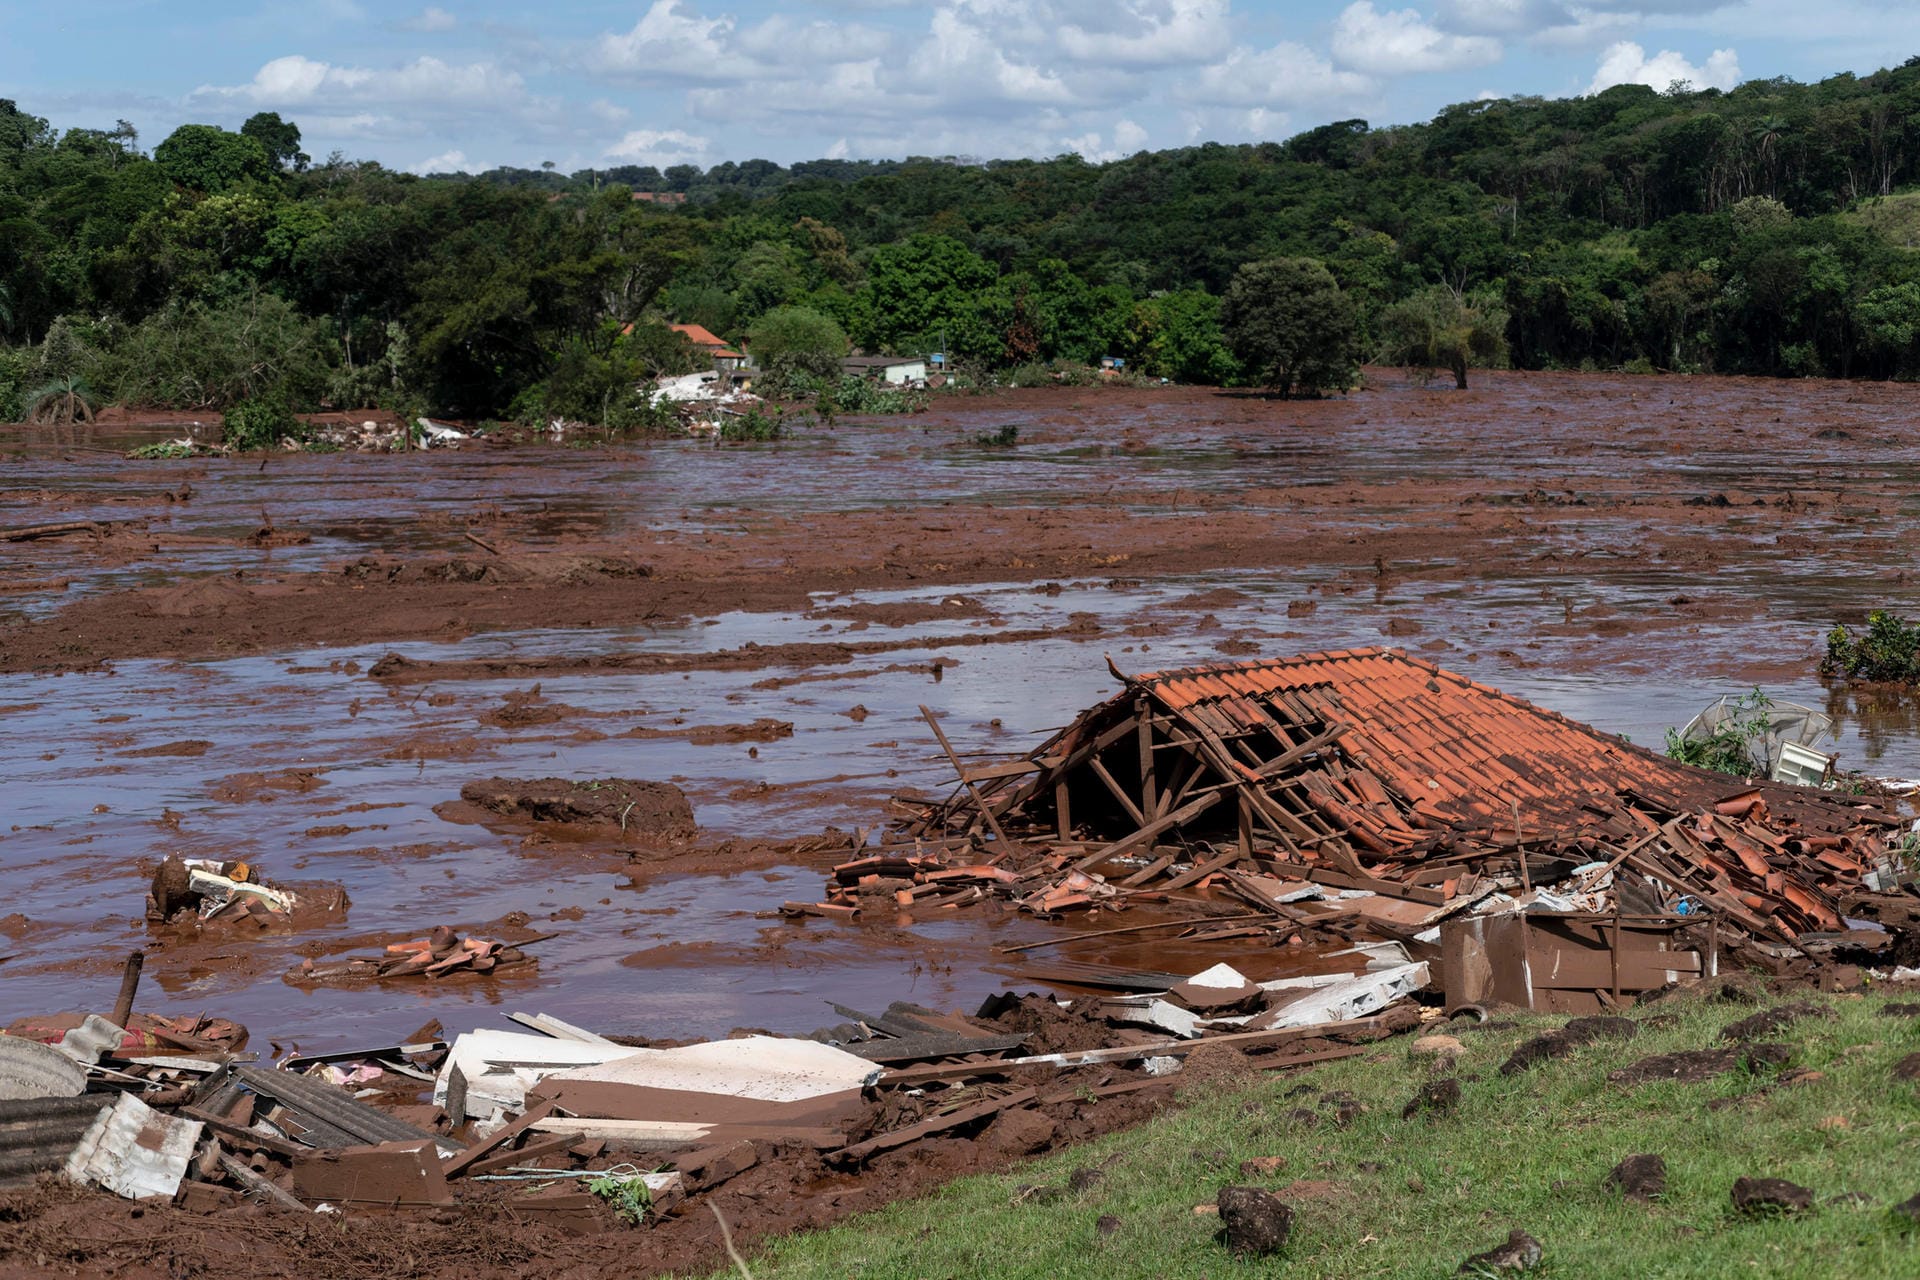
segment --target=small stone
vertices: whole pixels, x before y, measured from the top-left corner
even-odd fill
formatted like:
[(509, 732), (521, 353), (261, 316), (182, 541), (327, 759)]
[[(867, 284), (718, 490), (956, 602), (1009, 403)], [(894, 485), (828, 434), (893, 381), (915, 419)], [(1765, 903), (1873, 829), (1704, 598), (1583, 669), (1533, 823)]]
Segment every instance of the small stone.
[(1216, 1216), (1220, 1213), (1218, 1205), (1209, 1203), (1195, 1206), (1192, 1213), (1196, 1216)]
[(1543, 1249), (1539, 1242), (1524, 1230), (1513, 1229), (1505, 1243), (1483, 1253), (1470, 1256), (1459, 1269), (1461, 1274), (1479, 1274), (1492, 1271), (1524, 1272), (1539, 1266), (1543, 1256)]
[(1627, 1157), (1615, 1166), (1606, 1179), (1606, 1185), (1620, 1188), (1627, 1199), (1645, 1202), (1659, 1199), (1665, 1192), (1667, 1171), (1664, 1159), (1660, 1154), (1638, 1154)]
[(1103, 1236), (1111, 1236), (1120, 1230), (1123, 1224), (1121, 1218), (1109, 1214), (1100, 1216), (1096, 1221), (1095, 1227), (1097, 1232)]
[(1456, 1056), (1463, 1052), (1463, 1044), (1458, 1037), (1442, 1034), (1431, 1034), (1415, 1039), (1408, 1050), (1413, 1057), (1439, 1056)]
[(1229, 1250), (1239, 1256), (1268, 1256), (1284, 1246), (1290, 1233), (1294, 1215), (1292, 1209), (1268, 1191), (1256, 1187), (1226, 1186), (1219, 1192), (1217, 1202), (1222, 1223), (1222, 1237)]
[(1238, 1173), (1244, 1178), (1263, 1177), (1273, 1176), (1286, 1168), (1288, 1163), (1286, 1157), (1276, 1156), (1255, 1157), (1241, 1162)]
[(1068, 1188), (1077, 1193), (1083, 1193), (1102, 1182), (1106, 1176), (1104, 1170), (1095, 1166), (1084, 1166), (1075, 1170), (1070, 1176), (1068, 1182)]
[(1446, 1077), (1431, 1082), (1421, 1088), (1402, 1110), (1402, 1119), (1410, 1119), (1418, 1115), (1424, 1115), (1430, 1118), (1450, 1114), (1458, 1108), (1461, 1098), (1461, 1088), (1457, 1078)]
[(1802, 1212), (1812, 1207), (1814, 1195), (1811, 1190), (1779, 1178), (1757, 1178), (1741, 1177), (1733, 1185), (1731, 1193), (1734, 1206), (1739, 1212), (1750, 1215), (1789, 1214)]

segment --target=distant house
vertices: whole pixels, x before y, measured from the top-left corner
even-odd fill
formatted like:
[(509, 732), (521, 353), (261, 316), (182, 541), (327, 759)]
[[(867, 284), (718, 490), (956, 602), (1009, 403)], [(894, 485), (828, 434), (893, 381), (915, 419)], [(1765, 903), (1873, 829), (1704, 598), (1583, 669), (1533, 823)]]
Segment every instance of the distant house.
[(687, 194), (683, 192), (669, 192), (635, 191), (630, 194), (633, 201), (653, 203), (667, 205), (678, 205), (685, 204), (687, 200)]
[(729, 375), (747, 364), (747, 356), (702, 326), (695, 324), (676, 324), (671, 326), (672, 330), (685, 336), (694, 347), (712, 358), (716, 371)]
[(850, 376), (879, 379), (897, 385), (925, 381), (928, 376), (928, 363), (925, 357), (862, 356), (849, 356), (841, 361), (842, 372)]

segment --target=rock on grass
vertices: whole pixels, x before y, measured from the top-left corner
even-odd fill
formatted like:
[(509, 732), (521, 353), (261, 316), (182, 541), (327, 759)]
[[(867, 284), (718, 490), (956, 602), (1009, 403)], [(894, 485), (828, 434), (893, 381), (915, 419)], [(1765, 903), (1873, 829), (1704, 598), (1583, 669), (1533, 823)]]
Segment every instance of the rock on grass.
[(1221, 1237), (1230, 1251), (1239, 1256), (1266, 1256), (1274, 1253), (1284, 1246), (1290, 1234), (1294, 1214), (1291, 1208), (1270, 1192), (1260, 1188), (1245, 1186), (1225, 1186), (1216, 1198), (1222, 1223)]
[(1620, 1188), (1626, 1199), (1646, 1202), (1659, 1199), (1665, 1192), (1667, 1171), (1664, 1159), (1660, 1154), (1635, 1154), (1627, 1157), (1614, 1167), (1606, 1181), (1607, 1186)]
[(1402, 1110), (1402, 1118), (1407, 1120), (1421, 1114), (1431, 1118), (1452, 1113), (1457, 1109), (1461, 1099), (1461, 1088), (1458, 1078), (1447, 1077), (1430, 1082), (1421, 1088)]
[(1741, 1043), (1759, 1040), (1774, 1034), (1802, 1018), (1831, 1018), (1836, 1016), (1830, 1008), (1811, 1002), (1802, 1001), (1778, 1006), (1732, 1023), (1722, 1030), (1721, 1038), (1731, 1043)]
[(1638, 1033), (1639, 1027), (1629, 1019), (1610, 1016), (1576, 1018), (1557, 1031), (1533, 1038), (1521, 1044), (1500, 1068), (1501, 1075), (1514, 1075), (1542, 1062), (1568, 1056), (1582, 1045), (1602, 1039), (1630, 1039)]
[(1731, 1195), (1735, 1210), (1750, 1216), (1760, 1216), (1794, 1214), (1810, 1210), (1814, 1201), (1814, 1192), (1783, 1179), (1741, 1177), (1733, 1184)]
[(1543, 1256), (1543, 1248), (1537, 1240), (1524, 1230), (1513, 1229), (1506, 1242), (1485, 1252), (1470, 1256), (1459, 1269), (1461, 1274), (1481, 1275), (1505, 1272), (1517, 1273), (1531, 1270), (1539, 1265)]
[(1785, 1044), (1771, 1042), (1758, 1044), (1744, 1044), (1737, 1048), (1684, 1051), (1643, 1058), (1608, 1074), (1609, 1083), (1629, 1087), (1657, 1081), (1697, 1083), (1742, 1067), (1753, 1072), (1784, 1066), (1791, 1059), (1791, 1048)]

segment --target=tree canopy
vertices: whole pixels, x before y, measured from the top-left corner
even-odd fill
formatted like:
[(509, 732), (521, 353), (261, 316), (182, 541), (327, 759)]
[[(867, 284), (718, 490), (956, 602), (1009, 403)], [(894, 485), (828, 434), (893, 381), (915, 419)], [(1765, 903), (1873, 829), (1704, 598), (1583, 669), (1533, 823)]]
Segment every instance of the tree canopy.
[[(12, 101), (0, 101), (0, 417), (20, 413), (27, 356), (64, 316), (91, 355), (82, 375), (106, 398), (200, 396), (162, 356), (184, 331), (270, 313), (301, 340), (282, 377), (289, 400), (308, 405), (379, 396), (448, 412), (490, 416), (549, 402), (554, 387), (597, 388), (679, 356), (659, 335), (667, 322), (697, 322), (738, 343), (771, 314), (798, 307), (830, 319), (867, 352), (923, 354), (938, 348), (978, 371), (1116, 356), (1143, 375), (1206, 382), (1297, 381), (1296, 366), (1255, 344), (1233, 284), (1248, 264), (1305, 259), (1325, 270), (1306, 297), (1345, 300), (1362, 354), (1399, 356), (1462, 374), (1475, 365), (1920, 377), (1920, 62), (1865, 76), (1751, 81), (1725, 92), (1622, 86), (1576, 99), (1511, 98), (1451, 105), (1426, 123), (1378, 128), (1347, 119), (1274, 143), (1191, 146), (1092, 165), (1078, 157), (980, 162), (948, 158), (594, 168), (569, 174), (537, 165), (422, 178), (342, 156), (306, 160), (297, 123), (259, 112), (238, 129), (186, 124), (145, 153), (131, 125), (58, 130)], [(571, 408), (613, 401), (597, 391), (554, 393)], [(235, 387), (231, 371), (196, 374), (197, 385)], [(207, 348), (240, 360), (245, 347), (222, 339)]]
[(1287, 396), (1296, 391), (1315, 393), (1346, 390), (1357, 377), (1355, 310), (1329, 270), (1321, 263), (1307, 258), (1276, 258), (1245, 264), (1235, 274), (1221, 308), (1221, 327), (1237, 359), (1254, 380)]

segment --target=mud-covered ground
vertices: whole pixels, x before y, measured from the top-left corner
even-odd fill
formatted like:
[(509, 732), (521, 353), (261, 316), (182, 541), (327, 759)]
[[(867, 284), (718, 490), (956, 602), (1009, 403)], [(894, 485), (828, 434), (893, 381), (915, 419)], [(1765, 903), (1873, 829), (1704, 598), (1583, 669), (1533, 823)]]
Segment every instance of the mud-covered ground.
[[(726, 449), (694, 442), (132, 463), (120, 451), (179, 425), (0, 432), (0, 533), (74, 524), (81, 529), (0, 543), (0, 751), (9, 815), (0, 830), (0, 1017), (108, 1002), (124, 952), (145, 945), (151, 998), (237, 1017), (309, 1050), (409, 1032), (434, 1015), (456, 1030), (495, 1017), (484, 1006), (535, 1008), (628, 1034), (688, 1037), (746, 1025), (793, 1032), (835, 1020), (823, 1001), (960, 1005), (1018, 981), (1019, 965), (989, 947), (1046, 935), (1049, 925), (979, 912), (843, 923), (766, 919), (782, 900), (814, 897), (834, 842), (802, 839), (878, 825), (889, 795), (951, 779), (914, 708), (931, 704), (966, 750), (1019, 752), (1110, 688), (1103, 657), (1136, 668), (1390, 642), (1641, 742), (1753, 682), (1841, 717), (1843, 764), (1883, 775), (1920, 774), (1913, 703), (1820, 685), (1812, 674), (1824, 628), (1877, 606), (1913, 610), (1915, 388), (1884, 384), (1545, 375), (1488, 375), (1469, 392), (1419, 388), (1385, 371), (1365, 393), (1298, 404), (1190, 388), (1047, 390), (937, 399), (932, 412), (803, 432), (780, 444)], [(164, 854), (249, 859), (271, 880), (345, 887), (349, 911), (302, 930), (152, 932), (140, 914), (147, 877)], [(281, 979), (304, 958), (340, 957), (436, 923), (550, 934), (532, 972), (352, 991), (298, 990)], [(494, 777), (671, 779), (689, 794), (700, 829), (695, 837), (512, 820), (462, 800), (462, 790)], [(1138, 966), (1152, 957), (1119, 942), (1074, 956)], [(978, 441), (1011, 424), (1013, 448)]]

